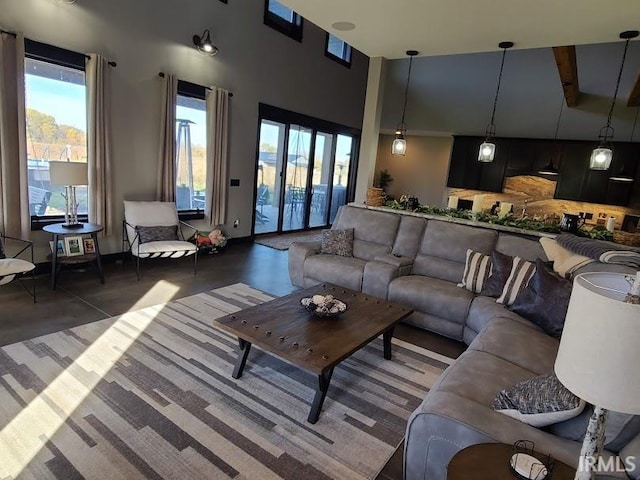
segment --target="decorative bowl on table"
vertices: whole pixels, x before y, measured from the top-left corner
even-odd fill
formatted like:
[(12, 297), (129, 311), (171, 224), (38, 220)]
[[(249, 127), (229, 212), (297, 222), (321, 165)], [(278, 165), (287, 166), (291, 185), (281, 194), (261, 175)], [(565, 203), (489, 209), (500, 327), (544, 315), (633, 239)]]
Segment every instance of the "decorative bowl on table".
[(331, 295), (313, 295), (315, 296), (302, 298), (300, 302), (303, 307), (311, 312), (315, 315), (322, 318), (327, 318), (336, 317), (347, 310), (347, 305), (340, 300), (336, 299)]

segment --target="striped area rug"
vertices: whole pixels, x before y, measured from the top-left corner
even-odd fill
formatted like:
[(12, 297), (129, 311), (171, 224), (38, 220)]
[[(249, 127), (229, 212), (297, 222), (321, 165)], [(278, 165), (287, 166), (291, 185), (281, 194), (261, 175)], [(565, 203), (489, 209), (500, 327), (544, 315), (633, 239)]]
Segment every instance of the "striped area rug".
[(0, 348), (0, 479), (176, 479), (374, 479), (404, 436), (405, 422), (451, 359), (394, 339), (393, 360), (384, 361), (380, 338), (337, 366), (319, 421), (314, 426), (306, 422), (316, 377), (255, 348), (240, 380), (230, 378), (238, 347), (236, 339), (212, 327), (212, 319), (272, 298), (241, 283), (218, 289)]

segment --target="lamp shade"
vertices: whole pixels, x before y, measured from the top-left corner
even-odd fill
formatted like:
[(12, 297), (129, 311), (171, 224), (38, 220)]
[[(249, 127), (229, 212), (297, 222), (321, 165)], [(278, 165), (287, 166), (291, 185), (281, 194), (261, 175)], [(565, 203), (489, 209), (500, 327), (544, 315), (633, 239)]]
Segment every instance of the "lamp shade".
[(631, 288), (623, 274), (592, 272), (578, 275), (575, 279), (555, 366), (555, 373), (564, 386), (581, 399), (608, 410), (638, 415), (640, 411), (640, 350), (640, 305), (625, 303), (624, 298)]
[(395, 155), (405, 155), (406, 153), (406, 140), (402, 134), (398, 134), (400, 135), (397, 135), (392, 144), (392, 154)]
[(87, 163), (81, 162), (50, 161), (49, 163), (50, 181), (51, 185), (63, 186), (84, 185), (88, 185), (88, 174)]
[(613, 153), (612, 149), (605, 146), (600, 146), (593, 150), (590, 159), (590, 170), (608, 170), (611, 164)]
[(480, 145), (478, 157), (478, 161), (487, 163), (493, 161), (495, 153), (496, 148), (495, 143), (491, 142), (492, 141), (487, 140)]

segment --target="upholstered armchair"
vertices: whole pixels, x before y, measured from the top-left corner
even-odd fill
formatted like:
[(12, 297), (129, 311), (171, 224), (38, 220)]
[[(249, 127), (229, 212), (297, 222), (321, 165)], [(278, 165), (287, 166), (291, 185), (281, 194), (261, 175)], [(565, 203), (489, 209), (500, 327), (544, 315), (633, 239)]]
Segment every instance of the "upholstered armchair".
[[(136, 262), (136, 272), (138, 280), (140, 279), (140, 260), (147, 258), (180, 258), (193, 255), (194, 259), (194, 276), (197, 272), (197, 248), (195, 244), (186, 240), (198, 233), (196, 228), (179, 220), (175, 202), (150, 202), (124, 201), (123, 244), (123, 252), (130, 251)], [(184, 236), (183, 227), (187, 228), (190, 233), (189, 237)]]
[[(36, 303), (36, 293), (35, 270), (33, 246), (32, 242), (18, 238), (7, 236), (0, 232), (0, 285), (5, 285), (17, 279), (23, 287), (33, 298), (34, 303)], [(7, 244), (7, 240), (18, 243), (19, 251), (12, 257), (7, 258), (4, 247)], [(32, 286), (31, 290), (24, 284), (22, 279), (31, 272)], [(30, 254), (30, 259), (26, 260), (18, 257), (28, 253)]]

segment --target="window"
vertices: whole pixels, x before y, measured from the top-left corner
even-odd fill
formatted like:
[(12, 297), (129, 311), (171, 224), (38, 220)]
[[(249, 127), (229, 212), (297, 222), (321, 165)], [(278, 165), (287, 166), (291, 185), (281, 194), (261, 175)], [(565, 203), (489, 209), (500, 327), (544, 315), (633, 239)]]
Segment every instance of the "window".
[(351, 56), (352, 50), (350, 45), (331, 34), (327, 32), (325, 54), (328, 57), (348, 67), (351, 65)]
[(179, 211), (191, 211), (204, 210), (206, 199), (206, 116), (205, 88), (188, 82), (179, 81), (176, 112), (176, 206)]
[[(37, 42), (25, 40), (25, 94), (29, 203), (32, 220), (43, 216), (48, 220), (58, 220), (66, 212), (65, 186), (51, 186), (49, 174), (49, 161), (87, 162), (86, 113), (86, 95), (84, 66), (85, 60), (84, 55), (61, 49)], [(79, 186), (77, 189), (78, 213), (86, 216), (88, 209), (87, 186)]]
[(265, 6), (264, 23), (269, 26), (300, 42), (302, 41), (303, 21), (302, 17), (289, 8), (285, 6), (276, 0), (265, 0)]

